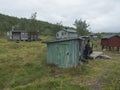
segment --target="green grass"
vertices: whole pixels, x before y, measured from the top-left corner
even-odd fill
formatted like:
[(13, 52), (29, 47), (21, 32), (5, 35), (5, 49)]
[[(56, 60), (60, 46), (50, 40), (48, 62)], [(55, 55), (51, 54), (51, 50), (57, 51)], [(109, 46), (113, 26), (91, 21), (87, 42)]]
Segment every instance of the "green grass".
[[(78, 66), (75, 68), (69, 68), (65, 69), (52, 65), (47, 65), (46, 62), (46, 45), (40, 41), (28, 42), (21, 42), (17, 43), (13, 41), (9, 41), (5, 38), (1, 38), (0, 41), (0, 90), (120, 90), (120, 53), (119, 53), (115, 51), (105, 51), (104, 53), (112, 57), (112, 59), (110, 60), (104, 59), (100, 59), (98, 58), (94, 60), (89, 60), (88, 64), (80, 62)], [(100, 51), (99, 41), (95, 41), (95, 50)], [(49, 36), (46, 37), (42, 36), (42, 40), (47, 40), (52, 38)]]

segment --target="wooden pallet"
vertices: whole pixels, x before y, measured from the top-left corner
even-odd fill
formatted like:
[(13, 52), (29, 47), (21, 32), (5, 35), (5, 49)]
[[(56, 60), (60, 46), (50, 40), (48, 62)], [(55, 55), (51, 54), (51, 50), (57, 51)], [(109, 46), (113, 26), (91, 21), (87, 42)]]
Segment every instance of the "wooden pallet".
[(103, 54), (103, 52), (98, 52), (97, 51), (93, 52), (91, 55), (90, 53), (90, 58), (93, 58), (94, 59)]

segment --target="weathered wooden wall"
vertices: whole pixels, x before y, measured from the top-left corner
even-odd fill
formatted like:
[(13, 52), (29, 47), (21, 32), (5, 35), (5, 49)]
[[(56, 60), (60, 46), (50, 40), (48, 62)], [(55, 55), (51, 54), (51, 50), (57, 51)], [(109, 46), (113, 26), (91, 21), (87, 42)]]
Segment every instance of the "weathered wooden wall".
[(70, 67), (76, 67), (78, 65), (79, 61), (79, 50), (83, 50), (79, 47), (81, 47), (81, 40), (70, 40), (66, 41), (62, 41), (58, 42), (47, 43), (47, 63), (50, 64), (54, 64), (59, 66), (60, 67), (65, 67), (63, 68)]

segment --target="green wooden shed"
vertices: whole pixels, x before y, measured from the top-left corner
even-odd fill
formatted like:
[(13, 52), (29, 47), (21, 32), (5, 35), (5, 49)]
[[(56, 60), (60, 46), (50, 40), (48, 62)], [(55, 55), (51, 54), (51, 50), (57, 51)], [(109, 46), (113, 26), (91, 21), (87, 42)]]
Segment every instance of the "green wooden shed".
[(73, 38), (71, 39), (65, 39), (59, 40), (49, 41), (45, 42), (47, 43), (47, 64), (53, 64), (58, 65), (58, 67), (66, 68), (69, 67), (76, 67), (78, 64), (83, 51), (83, 45), (82, 47), (83, 39), (81, 38)]

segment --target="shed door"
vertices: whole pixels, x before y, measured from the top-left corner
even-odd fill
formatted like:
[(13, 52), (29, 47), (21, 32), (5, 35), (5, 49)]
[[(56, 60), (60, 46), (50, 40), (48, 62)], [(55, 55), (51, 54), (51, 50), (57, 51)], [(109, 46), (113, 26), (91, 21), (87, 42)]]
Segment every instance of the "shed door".
[(58, 58), (59, 56), (59, 62), (62, 67), (68, 67), (70, 64), (70, 57), (69, 44), (60, 44), (58, 48), (59, 50), (58, 56), (59, 54)]

